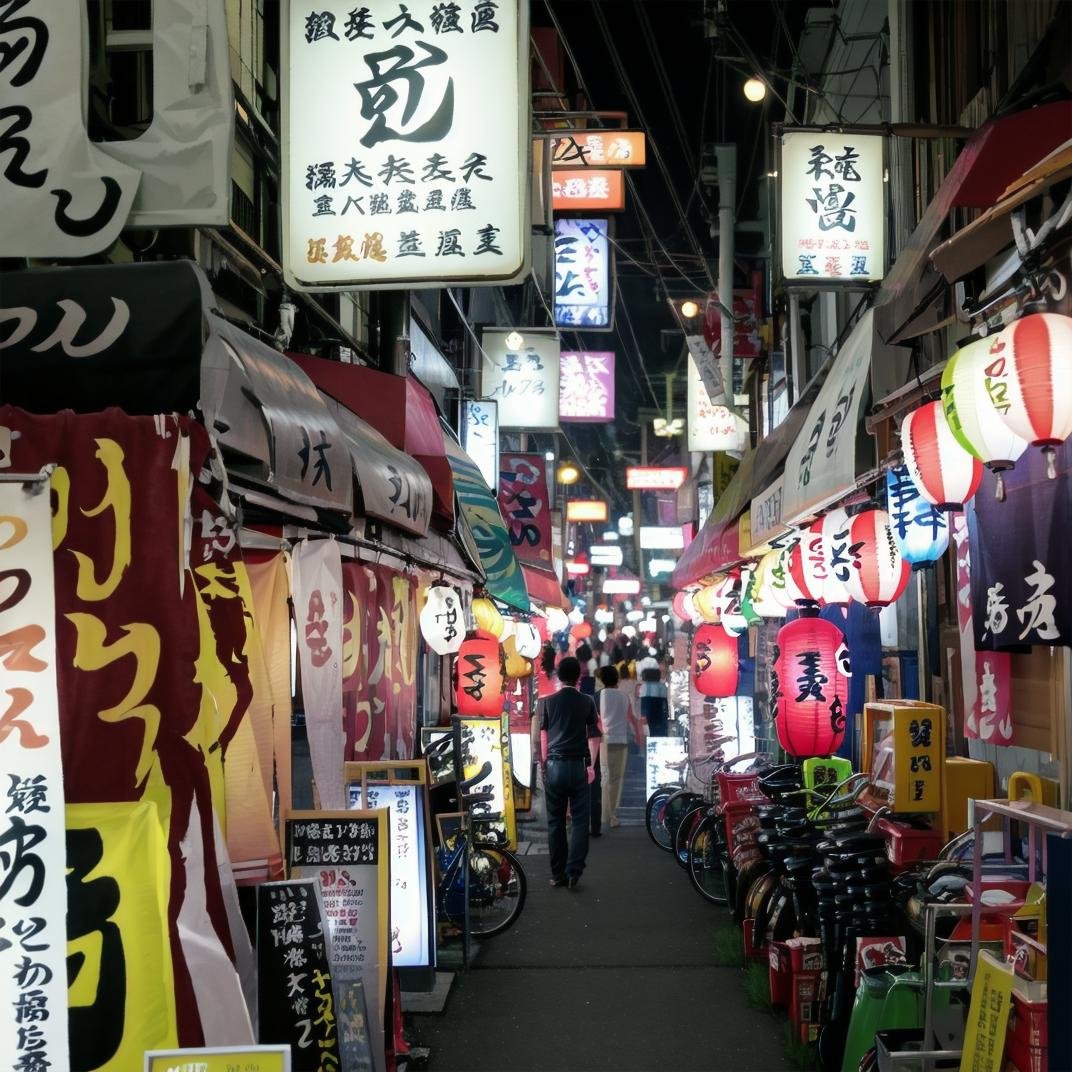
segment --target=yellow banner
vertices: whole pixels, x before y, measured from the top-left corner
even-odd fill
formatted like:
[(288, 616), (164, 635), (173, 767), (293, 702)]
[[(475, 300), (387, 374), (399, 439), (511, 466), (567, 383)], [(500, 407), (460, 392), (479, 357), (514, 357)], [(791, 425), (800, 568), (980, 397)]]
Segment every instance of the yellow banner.
[(980, 952), (971, 994), (971, 1000), (960, 1068), (960, 1072), (1001, 1072), (1014, 977), (1012, 968), (1000, 962), (984, 949)]
[(188, 1049), (152, 1052), (145, 1055), (144, 1072), (187, 1072), (192, 1069), (198, 1072), (290, 1072), (291, 1067), (289, 1047), (281, 1046)]
[(141, 1066), (145, 1051), (177, 1046), (174, 974), (166, 919), (170, 880), (170, 859), (155, 805), (141, 802), (67, 805), (66, 812), (67, 842), (68, 938), (67, 953), (71, 1067), (102, 1072), (128, 1072)]

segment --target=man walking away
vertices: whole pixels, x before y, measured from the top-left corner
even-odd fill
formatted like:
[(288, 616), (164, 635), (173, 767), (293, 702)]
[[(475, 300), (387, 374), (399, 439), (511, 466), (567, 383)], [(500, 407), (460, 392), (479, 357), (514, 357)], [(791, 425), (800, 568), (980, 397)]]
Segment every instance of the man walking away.
[[(599, 733), (596, 708), (591, 698), (579, 692), (580, 664), (576, 658), (567, 656), (560, 661), (557, 671), (562, 690), (544, 700), (540, 720), (540, 739), (546, 797), (552, 886), (576, 887), (585, 866), (589, 843), (590, 800), (589, 787), (594, 775), (594, 762), (599, 746)], [(572, 819), (572, 827), (567, 850), (566, 821), (567, 806)]]

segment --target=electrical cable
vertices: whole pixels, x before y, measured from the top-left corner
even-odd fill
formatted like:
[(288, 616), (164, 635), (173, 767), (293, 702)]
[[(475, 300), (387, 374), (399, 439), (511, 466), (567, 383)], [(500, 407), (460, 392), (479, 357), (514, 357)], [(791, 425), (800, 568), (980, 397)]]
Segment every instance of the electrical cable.
[[(636, 362), (656, 408), (660, 407), (659, 402), (647, 371), (643, 356), (629, 312), (628, 307), (621, 292), (619, 283), (615, 279), (615, 295), (618, 306), (623, 314), (629, 329), (635, 351)], [(629, 358), (629, 351), (625, 344), (625, 339), (621, 332), (620, 326), (616, 317), (615, 328), (625, 353)], [(641, 377), (637, 377), (638, 383)]]

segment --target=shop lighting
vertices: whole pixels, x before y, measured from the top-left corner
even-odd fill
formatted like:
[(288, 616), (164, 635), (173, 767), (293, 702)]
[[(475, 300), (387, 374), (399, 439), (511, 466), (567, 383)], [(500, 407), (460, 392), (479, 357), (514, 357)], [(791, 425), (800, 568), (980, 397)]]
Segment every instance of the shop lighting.
[(640, 545), (641, 549), (664, 550), (681, 550), (684, 546), (684, 535), (681, 526), (642, 526), (640, 530)]
[(619, 533), (612, 530), (608, 530), (602, 534), (602, 540), (605, 542), (617, 542), (619, 539)]
[(751, 77), (744, 82), (743, 87), (743, 92), (746, 99), (753, 103), (761, 102), (765, 98), (767, 90), (766, 83), (761, 79), (757, 77)]
[(522, 334), (516, 331), (512, 331), (506, 335), (505, 342), (508, 348), (512, 350), (520, 350), (524, 345), (524, 338)]
[(574, 522), (606, 522), (608, 515), (608, 507), (605, 500), (572, 500), (567, 503), (567, 521)]
[(680, 309), (682, 316), (686, 319), (692, 319), (699, 315), (700, 308), (697, 302), (691, 299), (687, 299), (681, 303)]
[(645, 617), (645, 613), (640, 610), (634, 610), (626, 613), (626, 620), (632, 624), (641, 620)]
[(631, 490), (676, 490), (681, 487), (688, 475), (687, 467), (650, 467), (628, 466), (626, 470), (626, 489)]
[(649, 560), (648, 567), (649, 573), (653, 576), (672, 573), (676, 565), (676, 561), (672, 559), (661, 559), (657, 558)]
[(565, 565), (567, 574), (574, 576), (584, 576), (589, 574), (590, 570), (589, 564), (585, 562), (573, 561), (567, 561)]
[(546, 461), (551, 462), (555, 461), (555, 453), (552, 451), (547, 451), (544, 456)]
[(566, 462), (559, 466), (557, 473), (557, 478), (558, 482), (564, 485), (571, 485), (576, 483), (580, 479), (581, 473), (579, 467), (575, 464), (571, 462)]
[(683, 418), (675, 418), (671, 420), (659, 417), (653, 419), (653, 434), (659, 437), (664, 437), (668, 438), (680, 435), (684, 432), (685, 422)]
[(589, 553), (592, 566), (620, 566), (623, 562), (623, 552), (621, 547), (616, 545), (602, 545), (596, 544), (589, 547)]
[(635, 627), (631, 625), (625, 625), (621, 631), (625, 637), (633, 638), (637, 635), (637, 631)]
[(632, 535), (634, 530), (634, 525), (633, 518), (627, 515), (620, 518), (617, 523), (617, 528), (620, 535), (628, 537)]
[(638, 628), (641, 633), (654, 633), (657, 629), (657, 623), (655, 619), (650, 617), (642, 620), (638, 623)]
[(603, 583), (603, 590), (604, 594), (629, 595), (635, 595), (639, 593), (640, 589), (640, 580), (633, 578), (608, 578)]

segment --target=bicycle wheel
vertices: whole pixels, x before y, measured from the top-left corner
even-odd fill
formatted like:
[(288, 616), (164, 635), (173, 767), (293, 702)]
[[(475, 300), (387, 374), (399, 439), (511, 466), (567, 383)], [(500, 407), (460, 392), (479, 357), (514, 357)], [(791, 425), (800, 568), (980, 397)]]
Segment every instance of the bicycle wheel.
[(519, 860), (508, 850), (475, 845), (470, 852), (469, 901), (470, 933), (476, 938), (487, 938), (501, 933), (516, 921), (524, 905), (527, 893), (527, 880)]
[(673, 853), (675, 849), (675, 841), (678, 828), (685, 815), (698, 801), (702, 803), (702, 796), (686, 789), (680, 789), (671, 795), (667, 801), (662, 816), (662, 825), (665, 831), (666, 843), (657, 842), (669, 852)]
[(701, 896), (712, 903), (723, 905), (727, 904), (728, 894), (722, 840), (719, 835), (722, 825), (719, 816), (707, 814), (694, 829), (688, 846), (689, 858), (688, 874), (692, 883)]
[(665, 810), (667, 802), (674, 793), (678, 792), (680, 787), (676, 786), (664, 786), (656, 789), (647, 801), (645, 818), (647, 831), (653, 842), (660, 848), (668, 851), (672, 848), (664, 824)]
[(689, 845), (693, 831), (704, 816), (709, 806), (704, 800), (698, 799), (690, 804), (685, 810), (678, 823), (674, 838), (674, 856), (680, 866), (687, 869), (689, 865)]

